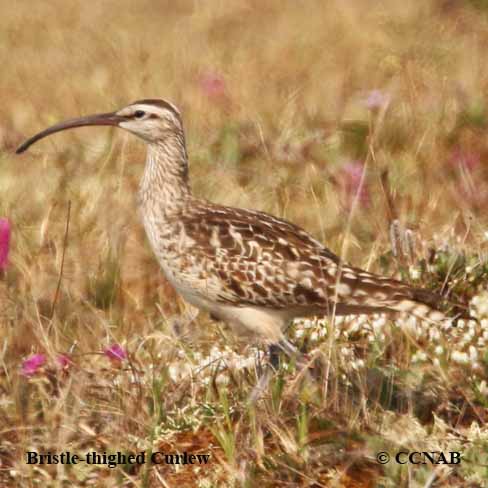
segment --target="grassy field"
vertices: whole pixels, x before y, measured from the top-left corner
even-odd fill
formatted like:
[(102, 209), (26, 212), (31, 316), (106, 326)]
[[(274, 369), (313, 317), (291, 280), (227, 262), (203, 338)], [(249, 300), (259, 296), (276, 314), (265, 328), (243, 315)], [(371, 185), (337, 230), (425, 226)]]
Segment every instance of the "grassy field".
[[(2, 2), (0, 9), (0, 215), (11, 227), (10, 253), (0, 272), (0, 486), (195, 487), (480, 487), (488, 485), (488, 124), (488, 2), (447, 0), (370, 2), (366, 0), (324, 2), (140, 0)], [(148, 245), (137, 213), (135, 197), (145, 155), (144, 144), (124, 132), (101, 127), (80, 129), (48, 138), (20, 157), (13, 152), (25, 138), (60, 120), (87, 114), (110, 111), (141, 98), (168, 98), (181, 108), (186, 127), (193, 193), (226, 204), (264, 210), (299, 224), (353, 264), (437, 290), (468, 304), (479, 321), (460, 321), (457, 327), (437, 327), (402, 317), (352, 317), (301, 321), (291, 328), (290, 340), (311, 358), (310, 379), (285, 362), (257, 407), (246, 404), (264, 357), (260, 345), (240, 340), (225, 327), (186, 305), (167, 284)], [(176, 453), (210, 455), (207, 465), (154, 464), (26, 464), (27, 453), (111, 454)], [(401, 451), (461, 452), (461, 464), (396, 463), (393, 456)], [(392, 456), (388, 464), (377, 462), (381, 451)]]

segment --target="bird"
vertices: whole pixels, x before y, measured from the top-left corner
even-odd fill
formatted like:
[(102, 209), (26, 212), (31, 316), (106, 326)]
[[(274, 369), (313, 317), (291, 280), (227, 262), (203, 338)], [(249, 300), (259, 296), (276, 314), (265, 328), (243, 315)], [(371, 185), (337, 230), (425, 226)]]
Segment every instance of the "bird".
[(288, 221), (261, 211), (225, 206), (193, 195), (190, 184), (188, 155), (181, 113), (173, 103), (160, 99), (143, 99), (130, 104), (117, 111), (86, 116), (61, 122), (34, 135), (18, 147), (15, 153), (22, 153), (37, 141), (60, 131), (86, 126), (113, 126), (126, 130), (143, 140), (147, 146), (146, 162), (139, 185), (137, 203), (148, 240), (166, 278), (183, 298), (193, 306), (210, 313), (211, 317), (228, 323), (237, 334), (249, 334), (269, 347), (271, 364), (275, 368), (277, 355), (283, 351), (289, 355), (296, 354), (296, 348), (286, 339), (286, 329), (294, 319), (313, 316), (388, 313), (403, 312), (435, 323), (449, 318), (441, 309), (443, 298), (440, 294), (388, 277), (375, 274), (348, 264), (300, 227)]

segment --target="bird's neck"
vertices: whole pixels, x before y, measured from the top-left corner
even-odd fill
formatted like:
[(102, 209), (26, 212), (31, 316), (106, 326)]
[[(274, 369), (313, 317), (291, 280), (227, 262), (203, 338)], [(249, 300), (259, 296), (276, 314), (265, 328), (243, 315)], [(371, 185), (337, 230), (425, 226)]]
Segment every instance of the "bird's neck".
[(188, 173), (188, 162), (184, 137), (174, 134), (163, 142), (153, 143), (148, 145), (146, 164), (139, 191), (140, 202), (142, 206), (157, 212), (162, 216), (170, 216), (182, 212), (186, 203), (191, 196)]

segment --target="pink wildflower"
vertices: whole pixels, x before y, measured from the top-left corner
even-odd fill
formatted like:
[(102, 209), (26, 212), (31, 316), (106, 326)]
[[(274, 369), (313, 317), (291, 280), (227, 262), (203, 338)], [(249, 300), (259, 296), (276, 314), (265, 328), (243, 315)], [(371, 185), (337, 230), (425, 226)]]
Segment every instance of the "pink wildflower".
[(32, 376), (37, 373), (39, 369), (43, 366), (46, 361), (46, 356), (43, 354), (34, 354), (28, 358), (23, 361), (22, 365), (21, 374), (27, 377)]
[(117, 361), (122, 361), (126, 359), (127, 358), (127, 354), (123, 347), (121, 345), (117, 344), (113, 344), (109, 347), (104, 349), (104, 353), (109, 359)]
[(225, 97), (226, 88), (225, 79), (218, 73), (209, 71), (202, 74), (199, 79), (199, 85), (202, 92), (210, 99), (219, 99)]
[(2, 218), (0, 221), (0, 271), (4, 270), (7, 266), (8, 262), (8, 258), (10, 246), (11, 231), (10, 222), (6, 219)]
[(385, 93), (378, 89), (374, 89), (369, 92), (366, 97), (364, 101), (367, 108), (372, 111), (378, 110), (388, 105), (390, 101), (390, 97), (389, 94)]
[(60, 369), (68, 369), (72, 362), (71, 358), (67, 355), (65, 354), (61, 354), (57, 356), (57, 363)]
[(460, 148), (456, 147), (449, 158), (448, 162), (453, 169), (463, 168), (469, 171), (474, 171), (480, 164), (481, 160), (479, 152), (469, 151), (464, 151)]
[(368, 206), (370, 199), (368, 188), (364, 180), (362, 186), (360, 186), (362, 176), (364, 169), (364, 164), (359, 161), (352, 161), (345, 164), (342, 169), (340, 176), (340, 185), (341, 185), (347, 207), (351, 207), (354, 200), (359, 191), (358, 201), (361, 206)]

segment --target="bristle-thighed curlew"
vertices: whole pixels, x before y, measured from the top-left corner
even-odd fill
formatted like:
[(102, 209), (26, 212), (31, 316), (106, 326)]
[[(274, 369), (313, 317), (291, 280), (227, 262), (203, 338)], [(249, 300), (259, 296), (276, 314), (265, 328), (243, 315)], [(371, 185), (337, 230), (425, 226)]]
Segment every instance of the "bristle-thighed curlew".
[(143, 223), (150, 243), (168, 280), (187, 301), (236, 327), (250, 331), (269, 344), (291, 349), (284, 336), (286, 325), (295, 318), (313, 315), (391, 312), (406, 312), (423, 319), (438, 321), (446, 317), (437, 309), (443, 298), (425, 289), (416, 289), (402, 282), (377, 275), (349, 266), (315, 239), (296, 225), (262, 212), (222, 206), (193, 196), (190, 187), (185, 137), (180, 113), (174, 105), (162, 100), (140, 100), (117, 111), (74, 119), (52, 126), (29, 139), (18, 148), (17, 153), (21, 153), (38, 140), (59, 131), (84, 126), (110, 125), (122, 128), (138, 136), (146, 142), (148, 147), (146, 164), (139, 191), (139, 204)]

